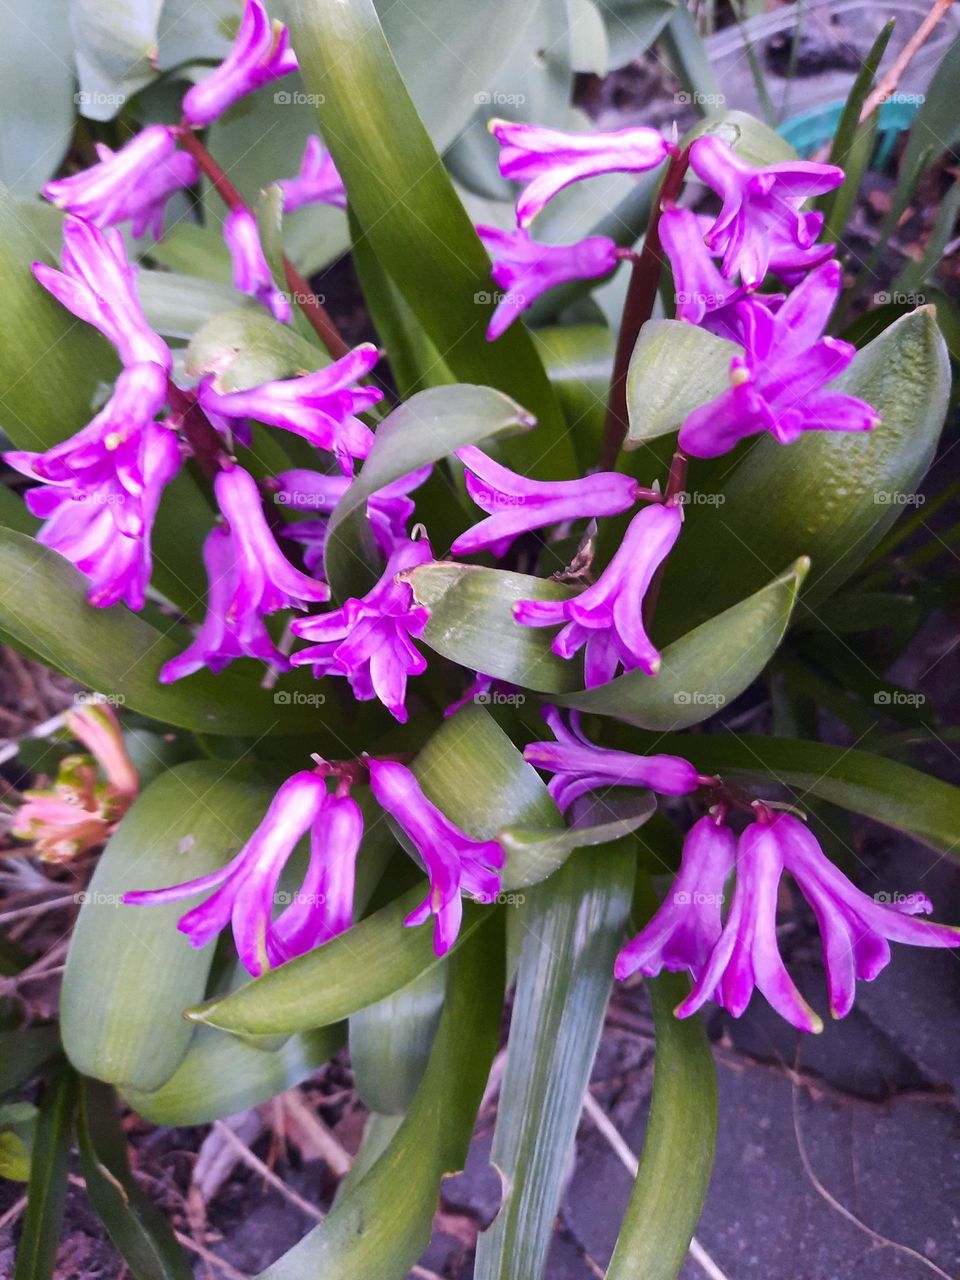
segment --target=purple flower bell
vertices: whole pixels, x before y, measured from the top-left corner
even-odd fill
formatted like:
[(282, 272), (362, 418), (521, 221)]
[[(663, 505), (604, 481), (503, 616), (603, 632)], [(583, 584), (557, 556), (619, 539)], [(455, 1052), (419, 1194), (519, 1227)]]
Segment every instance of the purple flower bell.
[(182, 106), (185, 121), (194, 127), (204, 127), (217, 119), (235, 102), (259, 88), (298, 69), (297, 57), (289, 45), (288, 31), (280, 21), (271, 21), (261, 0), (246, 0), (243, 16), (233, 45), (227, 57), (210, 75), (190, 89), (184, 97)]
[(535, 767), (554, 774), (547, 788), (561, 812), (565, 812), (580, 798), (588, 792), (605, 790), (614, 786), (646, 788), (663, 795), (680, 796), (696, 790), (704, 781), (692, 764), (678, 756), (663, 754), (639, 755), (625, 751), (602, 748), (589, 741), (581, 729), (580, 714), (575, 711), (569, 712), (569, 724), (565, 724), (560, 711), (550, 706), (543, 708), (543, 717), (557, 740), (532, 742), (524, 750), (524, 759)]
[(175, 129), (158, 124), (148, 126), (115, 152), (103, 144), (96, 144), (98, 163), (76, 174), (48, 182), (42, 194), (58, 207), (101, 227), (111, 226), (130, 221), (133, 237), (140, 237), (150, 230), (155, 240), (162, 236), (166, 205), (171, 195), (199, 181), (199, 170), (194, 157), (178, 148)]
[(797, 250), (810, 250), (824, 224), (821, 216), (800, 211), (805, 199), (832, 191), (844, 181), (844, 172), (836, 166), (796, 160), (758, 167), (741, 160), (727, 143), (714, 134), (697, 138), (689, 148), (690, 163), (692, 170), (722, 198), (722, 208), (706, 237), (708, 248), (722, 256), (722, 274), (729, 279), (739, 273), (744, 286), (756, 289), (766, 276), (776, 249), (783, 253), (786, 240)]
[(821, 335), (840, 290), (841, 274), (839, 264), (831, 260), (809, 274), (776, 310), (753, 305), (742, 331), (746, 345), (744, 355), (731, 360), (730, 388), (715, 400), (693, 411), (680, 427), (679, 448), (692, 456), (715, 457), (732, 449), (742, 438), (768, 430), (780, 444), (790, 444), (808, 430), (864, 431), (874, 428), (881, 421), (870, 404), (840, 391), (823, 390), (849, 365), (856, 352), (852, 344)]
[[(260, 824), (238, 854), (218, 871), (165, 889), (125, 893), (124, 902), (131, 905), (158, 905), (215, 891), (181, 918), (177, 926), (195, 947), (203, 947), (230, 924), (241, 961), (253, 976), (317, 946), (346, 929), (351, 924), (354, 869), (363, 829), (362, 813), (352, 798), (328, 795), (326, 781), (315, 773), (299, 772), (282, 784)], [(306, 874), (294, 901), (273, 921), (279, 877), (298, 843), (308, 831), (311, 836), (310, 860)]]
[(228, 212), (223, 225), (223, 236), (231, 256), (234, 287), (241, 292), (258, 299), (280, 323), (289, 323), (292, 318), (292, 308), (288, 299), (275, 283), (263, 250), (255, 217), (247, 208), (237, 207)]
[(889, 940), (927, 947), (960, 947), (960, 929), (913, 919), (913, 913), (930, 911), (930, 901), (919, 894), (899, 905), (883, 905), (854, 887), (826, 856), (805, 824), (789, 813), (775, 813), (760, 806), (758, 821), (745, 829), (739, 840), (736, 865), (737, 881), (732, 905), (719, 938), (691, 993), (676, 1010), (679, 1017), (689, 1016), (711, 998), (738, 1018), (746, 1008), (756, 988), (789, 1023), (806, 1032), (820, 1032), (823, 1023), (799, 993), (781, 960), (776, 933), (777, 896), (782, 873), (788, 871), (814, 910), (820, 930), (830, 995), (831, 1014), (836, 1018), (845, 1016), (853, 1005), (856, 979), (873, 980), (890, 961)]
[(504, 853), (497, 840), (481, 841), (472, 839), (450, 821), (424, 794), (411, 770), (399, 762), (371, 759), (369, 763), (371, 789), (378, 803), (395, 819), (414, 845), (427, 871), (430, 887), (428, 897), (404, 922), (409, 926), (420, 925), (434, 914), (434, 949), (437, 955), (444, 955), (456, 941), (462, 918), (461, 890), (482, 902), (493, 903), (501, 889), (497, 869), (503, 866)]
[(129, 263), (122, 235), (115, 229), (103, 230), (79, 218), (68, 216), (64, 221), (60, 271), (43, 263), (33, 264), (33, 273), (42, 286), (78, 318), (94, 326), (115, 346), (124, 366), (152, 362), (168, 373), (172, 368), (172, 357), (164, 341), (148, 326), (136, 290), (136, 267)]
[(453, 555), (466, 555), (490, 549), (497, 558), (504, 556), (516, 538), (532, 530), (578, 519), (617, 515), (628, 510), (645, 494), (631, 477), (615, 472), (599, 472), (577, 480), (544, 482), (526, 478), (497, 463), (475, 446), (468, 446), (456, 452), (466, 469), (466, 486), (471, 499), (489, 516), (456, 539), (451, 548)]
[(571, 133), (528, 124), (492, 119), (487, 126), (501, 145), (500, 172), (506, 179), (527, 183), (516, 204), (517, 222), (521, 228), (527, 227), (552, 197), (571, 183), (587, 178), (613, 172), (643, 172), (657, 167), (672, 150), (671, 144), (656, 130), (642, 126), (604, 133)]
[(428, 620), (428, 610), (415, 604), (411, 587), (397, 575), (433, 559), (427, 539), (398, 545), (391, 555), (380, 580), (363, 599), (349, 598), (339, 610), (292, 622), (292, 633), (313, 643), (292, 656), (293, 665), (313, 665), (315, 675), (347, 676), (355, 697), (362, 702), (378, 698), (401, 724), (409, 718), (405, 703), (408, 676), (423, 674), (427, 661), (411, 641), (422, 634)]
[(608, 275), (617, 265), (622, 255), (617, 245), (606, 236), (591, 236), (570, 245), (549, 245), (533, 242), (525, 230), (503, 231), (492, 226), (477, 225), (476, 231), (493, 258), (491, 275), (495, 283), (503, 290), (487, 330), (487, 341), (495, 341), (543, 292), (575, 279), (593, 279)]
[(672, 972), (687, 971), (696, 976), (702, 972), (722, 932), (722, 907), (725, 900), (725, 883), (734, 866), (737, 844), (733, 831), (721, 820), (707, 814), (688, 831), (683, 844), (680, 868), (669, 894), (645, 927), (620, 952), (615, 963), (615, 977), (624, 979), (637, 972), (654, 977), (664, 969)]
[(573, 598), (563, 601), (522, 601), (514, 606), (514, 615), (521, 624), (536, 627), (563, 625), (551, 647), (558, 656), (569, 659), (585, 647), (585, 684), (589, 688), (612, 681), (620, 665), (626, 671), (639, 669), (652, 676), (659, 670), (660, 656), (646, 633), (643, 618), (643, 600), (656, 573), (674, 545), (682, 525), (681, 507), (652, 503), (632, 519), (622, 543), (598, 581)]
[(200, 390), (200, 402), (204, 409), (231, 419), (248, 418), (299, 434), (315, 447), (333, 452), (345, 476), (353, 475), (354, 459), (366, 457), (373, 442), (373, 433), (355, 416), (381, 401), (383, 394), (377, 387), (354, 384), (374, 368), (380, 356), (374, 344), (365, 343), (319, 371), (286, 380), (269, 382), (240, 391), (219, 394), (209, 381)]
[(347, 201), (345, 188), (331, 156), (318, 136), (312, 134), (307, 140), (300, 170), (296, 177), (277, 181), (284, 194), (284, 212), (289, 213), (303, 206), (311, 204), (326, 204), (342, 209), (346, 208)]

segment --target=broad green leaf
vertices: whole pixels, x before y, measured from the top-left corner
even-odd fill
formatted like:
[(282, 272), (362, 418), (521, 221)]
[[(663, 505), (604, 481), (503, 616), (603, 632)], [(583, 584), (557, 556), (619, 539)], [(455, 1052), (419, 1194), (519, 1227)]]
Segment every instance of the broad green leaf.
[[(358, 476), (334, 510), (329, 523), (326, 545), (326, 576), (337, 591), (348, 595), (365, 557), (368, 566), (378, 562), (364, 515), (366, 501), (373, 493), (426, 464), (436, 462), (463, 447), (533, 426), (531, 416), (510, 398), (488, 387), (458, 384), (425, 389), (398, 406), (380, 423), (374, 444)], [(368, 586), (374, 571), (368, 567)]]
[(230, 672), (219, 675), (203, 672), (167, 687), (157, 683), (160, 667), (190, 644), (190, 635), (176, 623), (163, 632), (123, 606), (100, 610), (86, 603), (86, 581), (69, 562), (25, 535), (0, 528), (0, 628), (15, 646), (21, 645), (48, 665), (93, 689), (122, 698), (124, 705), (160, 721), (209, 734), (259, 734), (281, 729), (285, 734), (322, 729), (322, 714), (315, 703), (294, 701), (291, 693), (278, 694), (262, 688), (255, 677), (244, 679)]
[(150, 1123), (166, 1127), (202, 1125), (265, 1103), (278, 1094), (297, 1085), (330, 1059), (344, 1043), (344, 1028), (339, 1024), (289, 1036), (278, 1049), (259, 1048), (209, 1027), (198, 1027), (182, 1061), (167, 1082), (152, 1092), (123, 1089), (124, 1102)]
[(452, 562), (439, 562), (418, 567), (407, 574), (417, 602), (431, 610), (423, 641), (439, 653), (465, 667), (543, 693), (558, 694), (582, 684), (581, 661), (567, 661), (551, 652), (554, 630), (523, 626), (513, 617), (513, 606), (521, 600), (566, 600), (577, 594), (574, 589), (550, 580), (512, 572)]
[[(331, 1024), (394, 993), (440, 963), (434, 953), (431, 927), (403, 928), (403, 919), (423, 900), (426, 885), (420, 885), (316, 950), (298, 958), (228, 994), (209, 1000), (186, 1013), (189, 1018), (241, 1035), (275, 1035)], [(475, 839), (489, 839), (511, 823), (545, 827), (558, 822), (556, 809), (537, 773), (481, 706), (467, 707), (444, 723), (420, 752), (413, 766), (427, 797)], [(460, 943), (493, 915), (490, 907), (465, 901)], [(510, 884), (521, 885), (537, 878), (535, 858), (526, 881), (523, 867), (514, 862), (509, 869)]]
[(504, 981), (502, 936), (492, 940), (475, 934), (450, 958), (448, 991), (430, 1061), (407, 1116), (384, 1152), (369, 1171), (341, 1197), (325, 1221), (259, 1276), (259, 1280), (316, 1280), (320, 1276), (346, 1280), (403, 1280), (428, 1243), (442, 1177), (463, 1167), (476, 1115), (497, 1043)]
[(167, 1219), (142, 1190), (132, 1174), (125, 1135), (115, 1094), (108, 1086), (92, 1080), (81, 1080), (77, 1124), (80, 1165), (88, 1197), (118, 1251), (135, 1280), (193, 1280), (193, 1266), (179, 1244)]
[(241, 295), (230, 286), (181, 272), (141, 269), (137, 277), (138, 291), (145, 315), (151, 327), (167, 338), (189, 340), (204, 326), (226, 312), (235, 317), (238, 308), (243, 308), (265, 328), (264, 317), (257, 303), (252, 298), (245, 304)]
[(367, 1109), (382, 1114), (403, 1114), (409, 1109), (427, 1064), (441, 1013), (446, 988), (447, 966), (439, 966), (423, 974), (412, 983), (382, 1000), (359, 1011), (351, 1017), (349, 1027), (349, 1050), (356, 1091)]
[(165, 887), (211, 873), (237, 853), (267, 808), (272, 790), (240, 772), (231, 777), (229, 766), (211, 761), (190, 763), (164, 774), (139, 797), (108, 843), (98, 863), (73, 933), (62, 991), (61, 1026), (65, 1050), (74, 1066), (85, 1075), (143, 1093), (157, 1089), (172, 1076), (186, 1053), (195, 1029), (181, 1017), (183, 1009), (203, 996), (214, 945), (196, 950), (175, 925), (192, 901), (153, 906), (123, 905), (124, 892)]
[(559, 398), (564, 415), (574, 437), (581, 468), (585, 472), (594, 466), (600, 450), (613, 362), (613, 337), (604, 325), (586, 325), (549, 326), (533, 331), (532, 336)]
[(33, 1147), (26, 1209), (13, 1272), (13, 1280), (54, 1280), (57, 1254), (66, 1196), (71, 1134), (76, 1103), (76, 1076), (64, 1065), (47, 1084), (40, 1107)]
[(635, 863), (628, 839), (617, 844), (574, 854), (549, 881), (530, 890), (519, 917), (522, 940), (506, 1062), (491, 1157), (504, 1182), (504, 1198), (494, 1225), (478, 1238), (475, 1280), (535, 1280), (542, 1275), (613, 978), (613, 965), (629, 915)]
[[(666, 735), (651, 737), (646, 749), (683, 754), (704, 772), (740, 781), (777, 782), (796, 789), (801, 805), (807, 793), (910, 834), (933, 849), (958, 857), (957, 832), (960, 828), (960, 789), (905, 765), (862, 751), (815, 742), (755, 735)], [(626, 744), (632, 751), (645, 749), (634, 733)]]
[(14, 1181), (25, 1182), (29, 1180), (31, 1164), (31, 1149), (23, 1137), (9, 1129), (0, 1127), (0, 1178)]
[(661, 35), (661, 43), (675, 72), (702, 115), (715, 116), (725, 100), (692, 11), (685, 5), (676, 6)]
[(605, 76), (610, 68), (610, 52), (606, 28), (599, 7), (591, 0), (566, 0), (570, 47), (570, 58), (573, 71), (580, 73), (588, 73), (601, 77)]
[[(738, 110), (729, 110), (714, 115), (697, 125), (684, 136), (682, 143), (687, 146), (697, 137), (709, 134), (719, 136), (745, 161), (756, 166), (764, 166), (796, 158), (796, 151), (776, 130), (748, 113)], [(711, 108), (701, 105), (701, 109), (709, 116)], [(710, 97), (711, 91), (707, 90), (703, 96)], [(721, 93), (718, 100), (724, 101)]]
[(811, 608), (842, 584), (902, 511), (903, 496), (914, 492), (933, 458), (945, 414), (949, 389), (949, 359), (931, 308), (922, 308), (897, 321), (858, 354), (842, 378), (832, 385), (874, 404), (883, 421), (870, 433), (813, 431), (785, 449), (769, 437), (752, 442), (733, 472), (726, 457), (701, 469), (692, 464), (688, 488), (701, 499), (686, 506), (688, 524), (668, 563), (658, 617), (665, 634), (673, 637), (753, 591), (784, 564), (808, 554), (813, 564), (802, 599)]
[(43, 1064), (59, 1050), (60, 1038), (57, 1025), (41, 1025), (0, 1032), (0, 1095), (11, 1092), (30, 1079)]
[(372, 1111), (366, 1118), (361, 1143), (350, 1169), (338, 1186), (334, 1201), (334, 1206), (363, 1178), (387, 1149), (404, 1120), (404, 1115), (381, 1115)]
[(0, 484), (0, 525), (8, 529), (33, 536), (39, 527), (39, 521), (28, 510), (22, 498), (5, 484)]
[(33, 198), (46, 181), (54, 176), (69, 146), (74, 122), (74, 81), (72, 44), (63, 4), (21, 6), (5, 23), (0, 84), (0, 181), (15, 194)]
[(119, 6), (111, 0), (69, 0), (69, 20), (75, 46), (76, 65), (80, 88), (78, 103), (81, 114), (92, 120), (107, 121), (118, 115), (129, 97), (155, 77), (158, 52), (158, 27), (163, 0), (130, 0)]
[(716, 1073), (708, 1040), (701, 1022), (697, 1017), (679, 1021), (672, 1012), (689, 991), (689, 983), (682, 975), (665, 973), (645, 981), (653, 1007), (656, 1034), (652, 1101), (639, 1170), (607, 1274), (607, 1280), (675, 1280), (683, 1264), (706, 1198), (716, 1141), (717, 1107)]
[(674, 13), (675, 5), (671, 0), (605, 0), (601, 10), (607, 25), (611, 67), (619, 68), (636, 58), (640, 52), (650, 47)]
[(214, 388), (221, 393), (243, 390), (268, 381), (287, 378), (325, 367), (331, 361), (325, 351), (309, 342), (288, 326), (279, 323), (261, 309), (234, 309), (215, 316), (192, 339), (187, 350), (188, 371), (195, 376), (213, 374)]
[(624, 801), (605, 799), (588, 822), (566, 830), (549, 827), (510, 826), (497, 834), (507, 855), (507, 871), (503, 878), (503, 888), (508, 891), (515, 887), (510, 868), (520, 868), (524, 886), (545, 880), (564, 864), (574, 850), (611, 844), (638, 829), (650, 819), (656, 810), (656, 801), (650, 792), (642, 792), (637, 798)]
[(729, 387), (730, 359), (742, 351), (738, 345), (685, 321), (667, 319), (648, 321), (642, 328), (629, 365), (626, 390), (629, 424), (625, 448), (635, 448), (645, 441), (675, 431), (692, 411), (722, 394)]
[[(518, 399), (540, 421), (536, 440), (517, 439), (507, 451), (511, 464), (539, 475), (564, 476), (574, 472), (573, 452), (565, 438), (559, 406), (527, 334), (517, 325), (494, 344), (486, 343), (485, 332), (491, 313), (490, 291), (489, 261), (407, 93), (385, 39), (372, 0), (356, 0), (346, 7), (333, 0), (287, 0), (286, 9), (308, 92), (316, 95), (319, 124), (348, 190), (351, 208), (375, 253), (456, 378), (464, 382), (490, 385)], [(473, 25), (482, 15), (472, 6), (460, 19)], [(497, 17), (514, 13), (514, 5), (497, 5)], [(481, 23), (489, 32), (491, 17), (485, 10)]]
[(802, 558), (767, 586), (666, 646), (661, 654), (662, 666), (653, 678), (641, 672), (629, 672), (606, 685), (572, 694), (559, 694), (558, 704), (617, 718), (645, 729), (674, 730), (689, 727), (714, 715), (743, 692), (764, 669), (786, 632), (810, 561)]

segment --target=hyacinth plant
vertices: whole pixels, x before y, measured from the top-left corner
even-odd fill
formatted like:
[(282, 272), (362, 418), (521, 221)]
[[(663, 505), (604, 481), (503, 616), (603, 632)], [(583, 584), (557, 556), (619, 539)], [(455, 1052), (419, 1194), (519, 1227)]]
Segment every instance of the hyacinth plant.
[[(717, 1102), (702, 1012), (738, 1018), (755, 999), (804, 1034), (842, 1017), (902, 947), (956, 948), (960, 935), (923, 893), (872, 896), (836, 852), (838, 810), (876, 818), (945, 852), (953, 849), (960, 805), (955, 789), (886, 757), (800, 737), (781, 686), (816, 637), (839, 640), (838, 599), (854, 614), (872, 594), (849, 585), (924, 477), (945, 419), (950, 366), (932, 307), (843, 330), (845, 252), (836, 219), (849, 139), (828, 159), (799, 159), (774, 131), (738, 113), (712, 115), (685, 133), (638, 126), (605, 133), (561, 119), (475, 119), (473, 145), (487, 148), (472, 191), (445, 117), (421, 122), (370, 0), (289, 0), (282, 19), (247, 0), (232, 40), (209, 65), (166, 80), (180, 94), (174, 123), (150, 120), (148, 97), (127, 136), (68, 163), (44, 185), (44, 226), (7, 198), (5, 368), (19, 370), (3, 420), (18, 497), (3, 505), (0, 629), (8, 641), (101, 694), (66, 725), (90, 754), (68, 757), (51, 787), (28, 794), (13, 831), (59, 867), (104, 844), (71, 937), (60, 1007), (64, 1065), (52, 1071), (38, 1145), (65, 1147), (75, 1118), (87, 1188), (134, 1276), (189, 1275), (169, 1229), (146, 1212), (128, 1169), (115, 1161), (116, 1099), (157, 1125), (199, 1125), (270, 1099), (326, 1062), (348, 1037), (357, 1086), (370, 1111), (367, 1160), (325, 1219), (264, 1276), (405, 1277), (427, 1242), (442, 1176), (461, 1167), (497, 1044), (505, 993), (513, 1004), (492, 1158), (504, 1178), (501, 1211), (477, 1244), (476, 1276), (540, 1277), (612, 983), (648, 984), (658, 1030), (653, 1114), (610, 1278), (677, 1275), (708, 1187)], [(348, 235), (377, 340), (348, 343), (310, 279), (317, 211)], [(314, 113), (306, 137), (291, 126), (300, 166), (242, 191), (218, 147), (266, 104), (282, 133), (293, 105)], [(803, 990), (781, 957), (778, 921), (789, 882), (820, 934), (824, 984)], [(21, 1252), (36, 1250), (60, 1211), (37, 1191)], [(507, 4), (474, 5), (493, 45), (511, 25)], [(844, 126), (856, 125), (870, 76), (853, 93)], [(617, 300), (605, 326), (592, 289)], [(267, 129), (246, 144), (269, 163)], [(139, 766), (123, 742), (138, 734)]]

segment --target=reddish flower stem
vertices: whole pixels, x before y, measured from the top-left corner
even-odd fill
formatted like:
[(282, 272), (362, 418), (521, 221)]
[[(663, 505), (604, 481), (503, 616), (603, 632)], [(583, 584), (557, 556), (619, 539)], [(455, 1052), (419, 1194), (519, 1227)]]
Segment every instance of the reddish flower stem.
[(178, 388), (171, 377), (168, 381), (168, 396), (172, 411), (168, 422), (181, 430), (199, 467), (207, 478), (212, 480), (223, 467), (223, 461), (226, 456), (222, 439), (198, 405), (195, 396)]
[[(285, 254), (283, 260), (286, 281), (294, 300), (314, 329), (331, 357), (338, 360), (350, 350), (326, 310), (311, 291), (308, 281), (300, 274)], [(194, 157), (201, 170), (208, 178), (229, 209), (250, 209), (239, 191), (213, 157), (195, 132), (184, 122), (177, 133), (179, 144)]]
[(659, 222), (662, 208), (677, 198), (688, 164), (687, 151), (672, 154), (659, 196), (652, 209), (642, 249), (633, 264), (616, 350), (600, 464), (601, 469), (609, 470), (614, 467), (628, 427), (626, 399), (626, 381), (629, 364), (641, 327), (652, 315), (664, 261), (659, 234)]

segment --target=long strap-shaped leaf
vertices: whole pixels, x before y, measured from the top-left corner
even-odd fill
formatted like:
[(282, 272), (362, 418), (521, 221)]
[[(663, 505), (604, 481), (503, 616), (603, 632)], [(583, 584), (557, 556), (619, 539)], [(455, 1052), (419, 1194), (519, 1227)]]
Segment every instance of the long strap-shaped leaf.
[(715, 1069), (704, 1029), (698, 1019), (679, 1021), (672, 1012), (688, 989), (682, 976), (666, 973), (648, 982), (654, 1012), (656, 1039), (653, 1097), (639, 1171), (607, 1275), (607, 1280), (673, 1280), (679, 1273), (695, 1230), (707, 1192), (715, 1147), (717, 1112)]
[(633, 876), (630, 841), (625, 840), (606, 848), (580, 851), (549, 881), (533, 889), (517, 919), (523, 936), (508, 1050), (492, 1156), (505, 1181), (505, 1201), (492, 1228), (478, 1240), (475, 1280), (535, 1280), (542, 1275), (551, 1234), (611, 986), (613, 965), (629, 910)]
[(76, 1076), (65, 1066), (48, 1085), (41, 1107), (31, 1161), (31, 1169), (27, 1192), (27, 1207), (14, 1270), (14, 1280), (50, 1280), (54, 1273), (66, 1194), (70, 1140), (76, 1103)]
[(351, 209), (380, 261), (455, 377), (465, 382), (488, 384), (513, 396), (540, 420), (535, 439), (511, 441), (507, 451), (514, 465), (544, 476), (560, 477), (574, 474), (573, 449), (566, 439), (559, 405), (528, 335), (516, 325), (495, 344), (488, 344), (484, 336), (490, 313), (489, 262), (409, 96), (380, 25), (373, 0), (285, 0), (291, 33), (308, 91), (317, 96), (321, 130), (347, 188)]
[(364, 1177), (342, 1197), (326, 1220), (260, 1276), (260, 1280), (317, 1280), (318, 1276), (339, 1280), (403, 1280), (428, 1241), (442, 1176), (462, 1167), (497, 1040), (504, 978), (502, 933), (498, 930), (476, 933), (451, 957), (447, 997), (429, 1065), (407, 1116), (383, 1154)]

